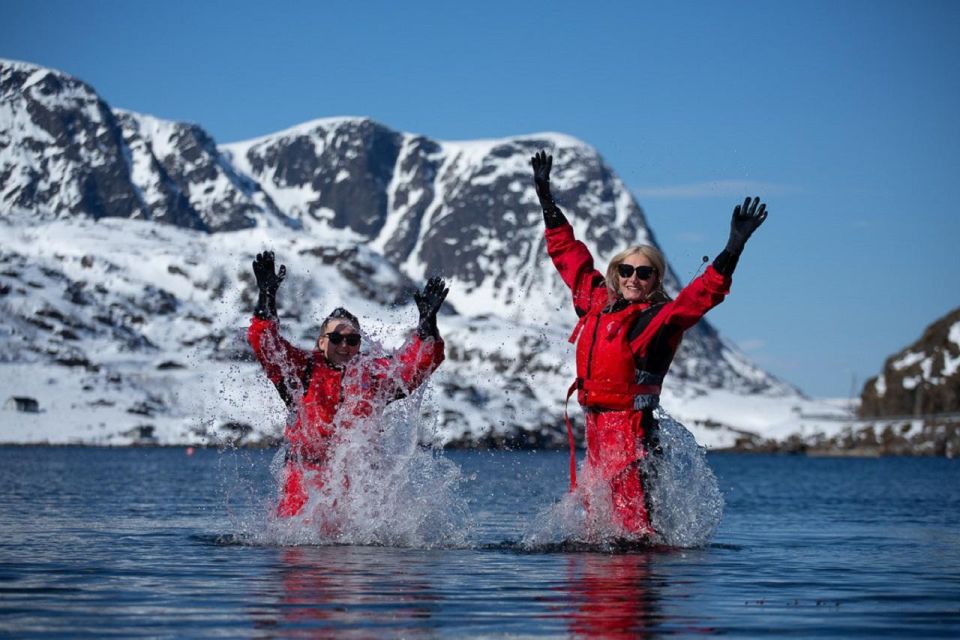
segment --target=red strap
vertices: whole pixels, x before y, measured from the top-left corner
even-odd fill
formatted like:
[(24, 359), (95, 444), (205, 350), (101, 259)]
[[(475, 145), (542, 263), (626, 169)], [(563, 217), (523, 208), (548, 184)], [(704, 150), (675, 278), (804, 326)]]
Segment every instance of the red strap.
[[(608, 381), (583, 380), (578, 378), (571, 384), (566, 395), (564, 407), (564, 418), (567, 431), (570, 454), (569, 464), (570, 468), (570, 484), (571, 492), (576, 490), (577, 483), (576, 474), (576, 465), (575, 442), (572, 423), (568, 414), (568, 401), (575, 391), (582, 389), (587, 391), (596, 389), (629, 395), (659, 395), (661, 391), (661, 385), (641, 385), (633, 383), (616, 383)], [(578, 323), (579, 328), (582, 323)]]
[(564, 417), (567, 430), (570, 454), (570, 488), (571, 492), (575, 491), (577, 485), (576, 470), (575, 442), (572, 425), (568, 415), (567, 405), (572, 394), (577, 390), (579, 380), (575, 380), (568, 390), (565, 402)]
[(571, 344), (575, 344), (578, 338), (578, 337), (585, 325), (587, 316), (585, 315), (580, 317), (577, 322), (571, 335), (568, 340)]

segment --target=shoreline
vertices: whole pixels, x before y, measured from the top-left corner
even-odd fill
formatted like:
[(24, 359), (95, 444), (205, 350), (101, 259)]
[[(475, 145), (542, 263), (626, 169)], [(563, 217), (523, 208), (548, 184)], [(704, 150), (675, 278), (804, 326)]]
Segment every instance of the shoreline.
[[(881, 447), (857, 447), (848, 449), (811, 447), (801, 449), (788, 446), (777, 446), (751, 447), (726, 447), (706, 450), (708, 454), (790, 456), (816, 458), (854, 458), (858, 459), (899, 457), (956, 459), (960, 457), (950, 452), (936, 453), (929, 449), (921, 451), (885, 450)], [(68, 443), (32, 442), (30, 443), (0, 442), (0, 448), (15, 449), (38, 448), (61, 449), (119, 449), (212, 450), (263, 450), (279, 448), (279, 444), (255, 442), (251, 443), (191, 444), (132, 443), (124, 444), (103, 444), (76, 442)], [(567, 452), (567, 447), (545, 446), (478, 446), (448, 445), (437, 449), (444, 451), (467, 451), (488, 452), (492, 451), (513, 452)], [(583, 447), (577, 447), (577, 453), (585, 452)]]

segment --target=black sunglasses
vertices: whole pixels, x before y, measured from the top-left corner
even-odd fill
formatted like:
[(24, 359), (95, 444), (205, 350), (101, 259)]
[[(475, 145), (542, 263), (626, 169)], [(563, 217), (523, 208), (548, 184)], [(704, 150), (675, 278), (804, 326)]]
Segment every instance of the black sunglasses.
[(361, 341), (361, 334), (345, 334), (334, 332), (328, 332), (326, 335), (331, 343), (335, 345), (339, 345), (345, 341), (348, 346), (352, 346), (354, 347), (360, 345)]
[(637, 277), (641, 280), (647, 280), (656, 272), (656, 268), (652, 266), (639, 266), (635, 267), (631, 265), (622, 263), (617, 266), (617, 271), (619, 276), (625, 279), (629, 278), (636, 272)]

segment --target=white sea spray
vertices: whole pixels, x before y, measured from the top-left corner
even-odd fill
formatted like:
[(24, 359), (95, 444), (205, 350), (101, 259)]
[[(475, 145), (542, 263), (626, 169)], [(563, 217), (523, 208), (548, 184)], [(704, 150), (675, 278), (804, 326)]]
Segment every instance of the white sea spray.
[[(698, 445), (693, 435), (661, 408), (655, 412), (659, 425), (658, 452), (641, 460), (640, 470), (644, 475), (654, 534), (638, 542), (685, 548), (702, 546), (707, 543), (722, 519), (724, 501), (716, 479), (706, 458), (706, 450)], [(541, 510), (528, 527), (520, 545), (531, 550), (559, 545), (586, 545), (607, 548), (629, 539), (614, 518), (609, 484), (592, 471), (588, 464), (583, 463), (579, 469), (577, 490), (567, 493), (556, 503)]]
[(657, 455), (645, 457), (641, 468), (650, 480), (647, 484), (654, 528), (658, 533), (658, 542), (673, 547), (696, 547), (705, 545), (721, 522), (724, 500), (716, 478), (706, 458), (706, 450), (697, 443), (693, 435), (679, 422), (674, 419), (661, 407), (655, 412), (659, 425), (659, 444), (662, 451)]
[[(471, 530), (466, 504), (458, 491), (463, 480), (458, 466), (443, 456), (440, 450), (420, 443), (433, 441), (437, 422), (428, 390), (422, 386), (398, 401), (390, 393), (375, 400), (369, 417), (357, 417), (353, 410), (363, 398), (345, 397), (335, 418), (323, 468), (302, 468), (309, 499), (297, 515), (290, 517), (276, 517), (276, 500), (268, 500), (257, 510), (257, 523), (238, 522), (242, 539), (253, 544), (300, 545), (349, 544), (425, 548), (466, 546)], [(364, 334), (364, 351), (356, 365), (348, 368), (343, 381), (343, 389), (359, 388), (364, 369), (385, 361), (389, 354), (371, 336)], [(282, 446), (271, 463), (271, 474), (280, 492), (287, 465), (288, 447)], [(385, 373), (399, 389), (403, 387), (398, 362), (393, 361)]]

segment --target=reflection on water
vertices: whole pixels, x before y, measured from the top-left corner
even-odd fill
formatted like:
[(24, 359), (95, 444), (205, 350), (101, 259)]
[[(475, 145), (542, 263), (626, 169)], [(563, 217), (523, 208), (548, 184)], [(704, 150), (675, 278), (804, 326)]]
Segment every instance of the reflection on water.
[(342, 630), (351, 626), (359, 626), (367, 629), (359, 634), (367, 635), (370, 629), (379, 627), (404, 628), (407, 636), (433, 614), (431, 604), (438, 600), (429, 583), (417, 574), (409, 575), (402, 571), (403, 567), (383, 567), (379, 562), (381, 555), (375, 549), (358, 547), (298, 547), (281, 549), (273, 584), (280, 584), (281, 592), (277, 596), (275, 606), (253, 610), (252, 614), (256, 628), (272, 628), (321, 627)]
[(563, 597), (559, 609), (566, 607), (570, 633), (592, 637), (621, 638), (643, 637), (652, 630), (658, 620), (657, 583), (650, 580), (650, 555), (645, 554), (613, 555), (589, 554), (567, 556), (564, 560), (567, 571), (567, 580), (561, 589)]

